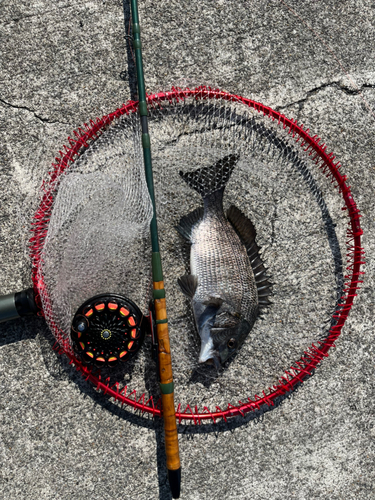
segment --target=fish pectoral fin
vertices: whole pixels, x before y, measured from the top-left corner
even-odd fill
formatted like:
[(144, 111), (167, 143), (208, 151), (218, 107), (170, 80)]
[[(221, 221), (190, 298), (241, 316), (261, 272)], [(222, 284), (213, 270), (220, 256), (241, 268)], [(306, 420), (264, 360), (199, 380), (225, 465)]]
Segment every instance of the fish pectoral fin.
[(189, 241), (191, 240), (191, 236), (192, 230), (195, 225), (202, 220), (203, 216), (203, 208), (199, 207), (185, 216), (181, 218), (180, 222), (176, 227), (177, 231), (186, 239)]
[(182, 293), (191, 299), (194, 297), (195, 292), (198, 285), (198, 281), (196, 276), (187, 274), (180, 277), (177, 281), (181, 289)]

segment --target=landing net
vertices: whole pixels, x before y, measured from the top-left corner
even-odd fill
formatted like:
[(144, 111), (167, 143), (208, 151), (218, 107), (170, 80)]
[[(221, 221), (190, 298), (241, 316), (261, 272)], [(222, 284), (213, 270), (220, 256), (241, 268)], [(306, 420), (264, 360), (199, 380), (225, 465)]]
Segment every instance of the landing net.
[[(273, 405), (311, 375), (340, 335), (361, 279), (362, 250), (360, 244), (359, 212), (333, 154), (328, 154), (320, 139), (277, 112), (249, 99), (205, 87), (177, 89), (148, 96), (149, 120), (160, 243), (168, 305), (168, 313), (178, 418), (199, 421), (263, 410)], [(137, 102), (130, 102), (115, 112), (78, 130), (54, 165), (50, 177), (43, 185), (43, 199), (35, 216), (31, 244), (34, 283), (44, 314), (61, 350), (67, 354), (78, 369), (99, 388), (119, 401), (151, 414), (160, 415), (159, 391), (155, 365), (151, 358), (151, 343), (148, 339), (138, 357), (116, 372), (102, 372), (83, 366), (73, 353), (70, 338), (70, 323), (75, 311), (85, 300), (99, 293), (119, 293), (131, 299), (146, 313), (151, 291), (150, 242), (148, 232), (152, 209), (144, 178)], [(255, 225), (262, 258), (273, 283), (273, 302), (257, 321), (240, 350), (218, 373), (214, 367), (198, 364), (200, 344), (189, 302), (180, 291), (176, 279), (189, 272), (189, 247), (174, 228), (181, 218), (203, 204), (200, 195), (188, 187), (179, 174), (210, 166), (231, 153), (241, 156), (225, 189), (224, 209), (235, 204)]]

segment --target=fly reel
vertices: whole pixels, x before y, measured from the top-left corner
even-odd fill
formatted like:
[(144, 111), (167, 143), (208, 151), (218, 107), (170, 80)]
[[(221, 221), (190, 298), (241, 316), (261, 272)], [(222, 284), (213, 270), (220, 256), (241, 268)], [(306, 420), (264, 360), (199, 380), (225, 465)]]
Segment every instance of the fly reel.
[(135, 303), (128, 299), (119, 295), (109, 294), (100, 294), (86, 301), (77, 311), (73, 319), (71, 330), (71, 335), (74, 350), (86, 364), (92, 364), (99, 368), (107, 366), (114, 367), (120, 362), (129, 361), (139, 350), (144, 340), (146, 324), (143, 315)]

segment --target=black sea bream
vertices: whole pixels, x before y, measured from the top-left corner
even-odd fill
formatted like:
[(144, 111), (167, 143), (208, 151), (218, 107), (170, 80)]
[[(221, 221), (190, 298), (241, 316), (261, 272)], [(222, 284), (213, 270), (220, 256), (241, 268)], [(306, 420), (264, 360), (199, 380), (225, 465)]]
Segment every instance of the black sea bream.
[(181, 219), (177, 229), (191, 243), (190, 262), (191, 274), (183, 276), (178, 280), (183, 293), (191, 299), (196, 323), (201, 340), (200, 363), (214, 363), (218, 368), (241, 346), (259, 314), (259, 310), (270, 303), (267, 297), (271, 294), (270, 284), (258, 252), (259, 248), (255, 242), (255, 227), (236, 207), (231, 206), (226, 217), (223, 210), (223, 195), (225, 186), (239, 158), (239, 155), (230, 155), (223, 158), (211, 167), (205, 167), (192, 172), (180, 174), (190, 187), (200, 193), (205, 207), (197, 209)]

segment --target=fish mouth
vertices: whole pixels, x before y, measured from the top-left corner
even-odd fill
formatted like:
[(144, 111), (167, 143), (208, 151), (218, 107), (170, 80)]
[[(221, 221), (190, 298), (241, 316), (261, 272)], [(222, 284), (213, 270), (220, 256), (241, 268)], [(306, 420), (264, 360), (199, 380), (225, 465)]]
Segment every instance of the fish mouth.
[(202, 323), (200, 324), (199, 333), (201, 340), (201, 348), (198, 361), (201, 364), (206, 364), (210, 365), (214, 364), (218, 371), (221, 367), (221, 362), (219, 354), (213, 343), (213, 339), (211, 335), (212, 326), (217, 312), (218, 307), (211, 305), (206, 307), (206, 308), (201, 316)]
[(198, 362), (200, 363), (204, 363), (210, 359), (214, 357), (215, 353), (214, 347), (212, 339), (209, 334), (209, 330), (208, 335), (204, 335), (207, 333), (206, 329), (204, 329), (201, 336), (202, 338), (201, 348)]
[(215, 355), (214, 356), (208, 359), (204, 362), (199, 361), (200, 363), (205, 364), (209, 366), (215, 366), (218, 372), (222, 367), (219, 356)]
[(213, 348), (213, 345), (212, 340), (208, 344), (202, 345), (200, 355), (198, 360), (199, 364), (214, 365), (218, 371), (221, 367), (221, 364), (220, 359), (217, 353)]

